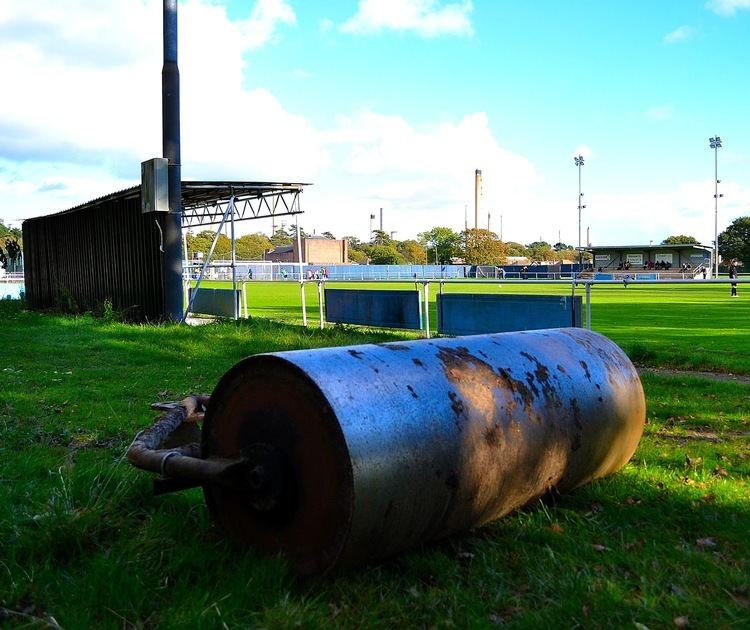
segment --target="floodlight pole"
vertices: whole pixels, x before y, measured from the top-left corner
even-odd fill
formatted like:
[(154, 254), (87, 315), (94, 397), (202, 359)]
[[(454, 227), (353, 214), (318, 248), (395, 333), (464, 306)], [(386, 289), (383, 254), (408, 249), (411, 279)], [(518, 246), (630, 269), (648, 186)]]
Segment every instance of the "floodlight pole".
[(163, 314), (166, 319), (179, 322), (182, 318), (183, 300), (181, 241), (181, 221), (182, 215), (181, 192), (180, 107), (179, 98), (179, 72), (177, 60), (177, 0), (163, 0), (163, 57), (162, 80), (162, 133), (163, 155), (168, 161), (168, 180), (169, 212), (163, 216)]
[(720, 195), (718, 191), (718, 185), (720, 181), (718, 178), (718, 149), (722, 147), (722, 142), (720, 136), (717, 135), (709, 139), (709, 147), (714, 150), (715, 158), (715, 178), (714, 176), (715, 190), (714, 197), (715, 203), (714, 248), (714, 270), (713, 272), (714, 278), (718, 278), (718, 201), (719, 197), (723, 197), (723, 194)]
[(581, 204), (583, 195), (582, 188), (582, 167), (584, 164), (584, 160), (583, 156), (579, 154), (578, 156), (574, 157), (574, 163), (578, 169), (578, 240), (579, 262), (579, 271), (582, 264), (581, 234), (582, 224), (582, 210), (586, 206)]

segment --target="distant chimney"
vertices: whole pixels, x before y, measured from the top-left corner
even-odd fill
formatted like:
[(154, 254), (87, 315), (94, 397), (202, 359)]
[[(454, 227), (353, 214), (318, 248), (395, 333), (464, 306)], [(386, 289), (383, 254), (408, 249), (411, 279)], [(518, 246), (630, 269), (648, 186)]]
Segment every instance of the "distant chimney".
[(478, 220), (480, 209), (482, 190), (482, 171), (476, 168), (475, 173), (475, 229), (478, 229)]

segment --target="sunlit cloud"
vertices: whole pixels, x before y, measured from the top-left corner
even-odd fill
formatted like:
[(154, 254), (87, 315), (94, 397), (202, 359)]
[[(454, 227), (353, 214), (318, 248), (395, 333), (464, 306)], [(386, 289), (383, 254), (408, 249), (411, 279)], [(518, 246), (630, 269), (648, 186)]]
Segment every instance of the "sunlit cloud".
[(695, 32), (693, 28), (686, 25), (682, 25), (665, 35), (662, 41), (666, 44), (673, 44), (687, 40), (694, 36)]
[(674, 113), (672, 105), (667, 104), (660, 106), (655, 106), (648, 109), (645, 113), (647, 119), (658, 122), (665, 121), (671, 119)]
[(473, 35), (473, 29), (470, 17), (473, 7), (470, 0), (441, 4), (434, 0), (360, 0), (357, 13), (339, 27), (342, 32), (353, 34), (372, 34), (387, 30), (405, 32), (414, 32), (423, 37), (434, 37), (442, 35), (467, 36)]
[(726, 16), (733, 16), (737, 11), (750, 9), (750, 0), (709, 0), (705, 6), (710, 10), (719, 15)]

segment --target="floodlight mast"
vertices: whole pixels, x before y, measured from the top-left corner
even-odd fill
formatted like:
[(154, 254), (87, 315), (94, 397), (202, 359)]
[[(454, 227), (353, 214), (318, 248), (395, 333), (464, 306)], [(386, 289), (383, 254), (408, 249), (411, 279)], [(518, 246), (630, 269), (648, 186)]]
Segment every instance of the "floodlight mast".
[(717, 135), (714, 137), (709, 138), (709, 147), (714, 150), (715, 158), (715, 175), (714, 179), (715, 189), (714, 197), (715, 203), (714, 248), (714, 268), (713, 272), (714, 278), (718, 278), (718, 199), (724, 195), (718, 193), (718, 185), (720, 181), (718, 178), (718, 149), (722, 147), (722, 139)]
[(574, 163), (578, 170), (578, 240), (579, 262), (580, 267), (582, 264), (581, 234), (582, 216), (582, 209), (587, 206), (581, 204), (583, 195), (582, 188), (581, 170), (584, 163), (584, 157), (580, 154), (574, 158)]
[(182, 320), (183, 310), (183, 279), (181, 243), (181, 221), (182, 217), (181, 188), (180, 110), (179, 95), (179, 71), (177, 61), (177, 0), (163, 0), (163, 57), (162, 80), (162, 131), (163, 157), (168, 159), (168, 178), (169, 212), (163, 215), (163, 274), (163, 294), (164, 298), (163, 313), (165, 318), (178, 322)]

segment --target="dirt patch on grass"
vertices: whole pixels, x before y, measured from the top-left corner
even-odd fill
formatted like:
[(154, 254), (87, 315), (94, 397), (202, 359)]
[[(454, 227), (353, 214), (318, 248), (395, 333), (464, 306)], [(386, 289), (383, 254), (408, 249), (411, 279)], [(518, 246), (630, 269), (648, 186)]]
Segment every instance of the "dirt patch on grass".
[(667, 368), (660, 368), (637, 366), (638, 373), (646, 373), (660, 375), (694, 377), (705, 378), (720, 381), (727, 381), (745, 384), (750, 384), (750, 376), (746, 375), (740, 375), (729, 373), (722, 373), (702, 371), (682, 370)]

